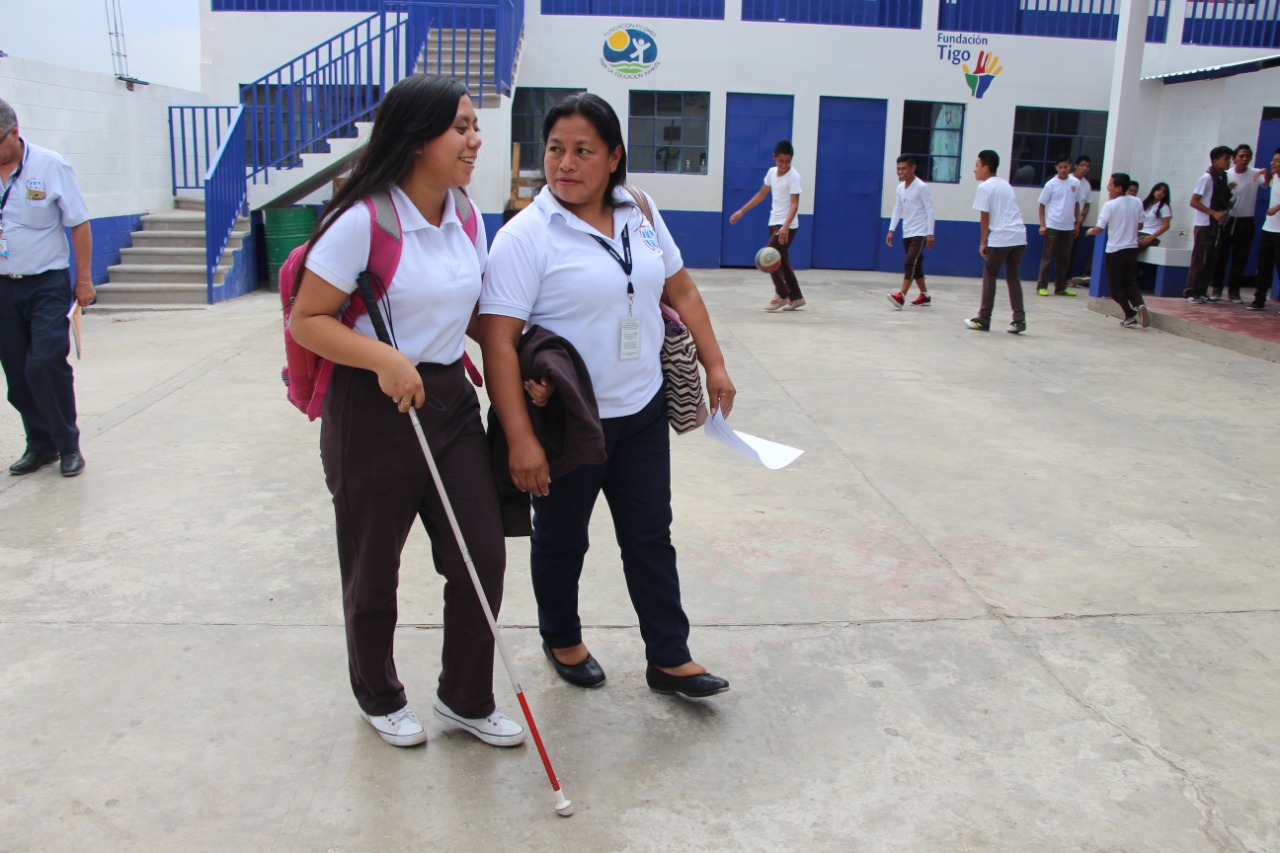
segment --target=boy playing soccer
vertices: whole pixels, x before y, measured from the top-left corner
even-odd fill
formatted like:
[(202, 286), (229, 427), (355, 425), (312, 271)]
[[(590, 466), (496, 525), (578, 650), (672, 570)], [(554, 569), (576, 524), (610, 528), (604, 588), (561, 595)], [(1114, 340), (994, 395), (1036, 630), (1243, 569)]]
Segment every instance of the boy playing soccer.
[(1107, 277), (1113, 300), (1119, 304), (1124, 314), (1121, 326), (1129, 327), (1139, 324), (1145, 329), (1149, 324), (1149, 314), (1138, 284), (1138, 232), (1143, 216), (1143, 205), (1139, 199), (1127, 194), (1131, 177), (1126, 173), (1118, 172), (1112, 174), (1106, 188), (1109, 199), (1103, 206), (1095, 227), (1089, 229), (1088, 234), (1096, 236), (1106, 230), (1108, 235), (1105, 256)]
[(775, 288), (775, 296), (764, 309), (771, 312), (780, 310), (795, 311), (806, 304), (794, 272), (789, 262), (788, 251), (798, 227), (798, 210), (801, 181), (799, 174), (792, 168), (793, 148), (788, 139), (777, 142), (774, 151), (775, 167), (768, 170), (761, 188), (749, 201), (731, 215), (729, 223), (734, 224), (749, 210), (772, 194), (772, 205), (768, 222), (770, 237), (768, 245), (778, 250), (782, 263), (771, 275)]
[(896, 188), (895, 202), (888, 233), (885, 240), (887, 246), (892, 247), (894, 232), (900, 219), (902, 223), (905, 254), (904, 277), (900, 290), (889, 294), (888, 299), (895, 309), (902, 309), (913, 280), (917, 283), (920, 293), (910, 304), (918, 306), (928, 306), (931, 301), (926, 285), (923, 258), (924, 248), (933, 249), (935, 244), (934, 232), (935, 212), (928, 184), (916, 177), (917, 164), (913, 156), (903, 155), (896, 160), (896, 170), (900, 182)]

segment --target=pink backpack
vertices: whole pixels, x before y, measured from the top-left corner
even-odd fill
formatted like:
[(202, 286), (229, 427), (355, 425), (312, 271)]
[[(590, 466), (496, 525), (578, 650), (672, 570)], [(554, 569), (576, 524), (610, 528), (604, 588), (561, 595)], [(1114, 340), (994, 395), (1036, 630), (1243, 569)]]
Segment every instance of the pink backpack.
[[(290, 320), (296, 294), (294, 287), (309, 241), (292, 250), (279, 272), (279, 289), (282, 302), (286, 363), (281, 373), (289, 401), (312, 420), (319, 418), (334, 364), (295, 342), (290, 331)], [(402, 232), (399, 217), (388, 192), (380, 192), (364, 199), (371, 216), (371, 239), (367, 270), (370, 275), (375, 296), (380, 299), (396, 273), (402, 249)], [(477, 239), (477, 214), (471, 201), (461, 189), (453, 189), (455, 206), (464, 231), (474, 246)], [(359, 317), (369, 311), (359, 291), (351, 295), (350, 301), (340, 317), (344, 325), (353, 327)], [(479, 386), (483, 383), (479, 372), (464, 352), (464, 366), (474, 384)]]

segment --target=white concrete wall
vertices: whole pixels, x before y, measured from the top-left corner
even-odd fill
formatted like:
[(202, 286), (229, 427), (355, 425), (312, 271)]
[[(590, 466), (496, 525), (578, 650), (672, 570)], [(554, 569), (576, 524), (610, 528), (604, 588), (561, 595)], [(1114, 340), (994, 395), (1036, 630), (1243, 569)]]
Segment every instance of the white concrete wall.
[(111, 75), (77, 70), (29, 59), (10, 57), (0, 59), (0, 95), (12, 105), (17, 114), (22, 135), (37, 145), (57, 151), (73, 165), (93, 218), (144, 213), (172, 207), (168, 106), (173, 105), (198, 105), (206, 102), (204, 94), (157, 85), (139, 85), (132, 91)]

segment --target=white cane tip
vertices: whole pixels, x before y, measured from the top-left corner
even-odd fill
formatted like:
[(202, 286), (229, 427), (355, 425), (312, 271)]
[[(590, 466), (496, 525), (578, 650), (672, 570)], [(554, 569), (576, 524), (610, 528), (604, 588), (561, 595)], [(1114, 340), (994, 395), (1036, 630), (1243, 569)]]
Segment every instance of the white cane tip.
[(567, 799), (556, 805), (555, 809), (558, 814), (563, 817), (570, 817), (574, 812), (574, 808), (572, 802)]

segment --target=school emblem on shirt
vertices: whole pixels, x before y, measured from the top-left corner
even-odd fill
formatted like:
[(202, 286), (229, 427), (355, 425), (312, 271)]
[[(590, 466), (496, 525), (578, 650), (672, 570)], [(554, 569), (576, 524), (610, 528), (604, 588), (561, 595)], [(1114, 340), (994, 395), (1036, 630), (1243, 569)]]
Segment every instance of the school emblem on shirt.
[(649, 223), (645, 222), (639, 230), (639, 235), (643, 243), (652, 251), (660, 254), (661, 250), (659, 242), (655, 231)]

